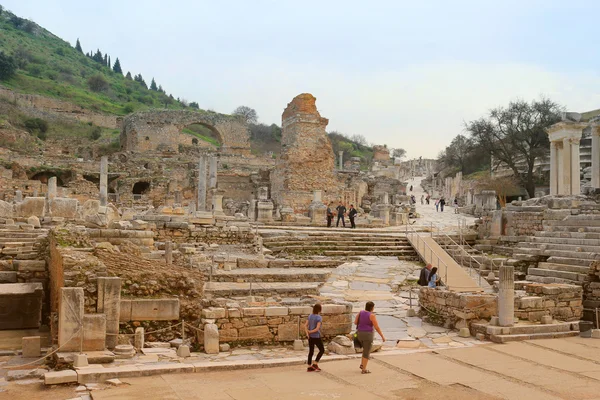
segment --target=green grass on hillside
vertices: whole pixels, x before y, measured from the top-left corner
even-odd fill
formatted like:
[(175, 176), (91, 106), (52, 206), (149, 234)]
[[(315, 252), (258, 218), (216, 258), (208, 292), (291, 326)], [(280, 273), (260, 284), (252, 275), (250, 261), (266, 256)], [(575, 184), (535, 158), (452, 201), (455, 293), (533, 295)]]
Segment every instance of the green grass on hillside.
[[(0, 16), (0, 50), (18, 59), (19, 68), (15, 76), (0, 83), (5, 86), (23, 92), (43, 95), (61, 99), (91, 110), (120, 115), (124, 115), (131, 112), (151, 108), (162, 108), (181, 109), (186, 107), (163, 93), (147, 89), (140, 83), (127, 79), (122, 75), (80, 53), (68, 43), (42, 28), (34, 24), (31, 33), (15, 27), (11, 20), (13, 14), (5, 10)], [(108, 88), (100, 92), (95, 92), (89, 89), (87, 80), (94, 75), (101, 75), (108, 83)], [(111, 55), (113, 63), (119, 55)], [(121, 58), (121, 63), (126, 73), (126, 66)], [(151, 77), (146, 77), (147, 83), (150, 83)]]

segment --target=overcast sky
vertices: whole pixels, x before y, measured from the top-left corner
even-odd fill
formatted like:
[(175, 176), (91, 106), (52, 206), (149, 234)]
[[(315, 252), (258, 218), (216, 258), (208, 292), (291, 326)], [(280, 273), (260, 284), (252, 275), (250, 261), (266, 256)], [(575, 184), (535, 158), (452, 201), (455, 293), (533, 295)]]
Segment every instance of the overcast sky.
[(281, 114), (289, 101), (298, 94), (308, 92), (314, 94), (320, 114), (330, 120), (328, 129), (348, 134), (362, 134), (372, 143), (406, 148), (409, 157), (435, 157), (463, 128), (463, 122), (482, 116), (491, 108), (518, 98), (529, 100), (546, 96), (574, 111), (587, 111), (600, 108), (600, 54), (598, 49), (600, 1), (511, 0), (493, 1), (401, 0), (379, 1), (296, 0), (162, 1), (0, 0), (0, 4), (22, 17), (29, 18), (72, 44), (79, 38), (85, 52), (99, 48), (114, 58), (119, 57), (123, 70), (142, 74), (148, 83), (153, 78), (174, 96), (198, 102), (201, 108), (228, 113), (241, 104), (256, 108), (261, 122), (281, 124)]

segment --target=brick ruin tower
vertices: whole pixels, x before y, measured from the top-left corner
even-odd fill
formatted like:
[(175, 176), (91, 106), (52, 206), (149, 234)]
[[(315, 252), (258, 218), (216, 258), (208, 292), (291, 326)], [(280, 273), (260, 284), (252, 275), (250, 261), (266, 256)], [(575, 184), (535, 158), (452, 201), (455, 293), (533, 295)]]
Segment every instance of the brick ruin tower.
[(306, 213), (312, 200), (314, 190), (323, 190), (323, 200), (333, 199), (339, 191), (339, 184), (335, 178), (335, 159), (330, 141), (325, 130), (329, 120), (320, 116), (315, 104), (316, 98), (307, 92), (295, 97), (288, 105), (282, 115), (282, 150), (272, 174), (272, 195), (278, 206), (285, 206), (293, 208), (296, 213)]

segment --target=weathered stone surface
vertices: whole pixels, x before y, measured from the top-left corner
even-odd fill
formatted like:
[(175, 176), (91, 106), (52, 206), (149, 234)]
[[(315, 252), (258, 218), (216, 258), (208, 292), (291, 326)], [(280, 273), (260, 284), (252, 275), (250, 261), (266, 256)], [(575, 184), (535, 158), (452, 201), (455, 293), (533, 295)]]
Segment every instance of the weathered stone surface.
[(6, 381), (11, 381), (27, 379), (43, 379), (44, 375), (48, 371), (45, 369), (33, 369), (29, 370), (9, 370), (6, 375)]
[(269, 317), (270, 316), (283, 316), (288, 315), (288, 307), (267, 307), (265, 310), (265, 316)]
[(340, 335), (337, 335), (332, 341), (342, 346), (349, 347), (353, 345), (353, 341), (348, 338), (348, 337)]
[(49, 214), (53, 217), (62, 217), (68, 219), (72, 219), (76, 218), (77, 214), (78, 208), (79, 203), (77, 199), (63, 198), (56, 198), (49, 203)]
[(217, 326), (214, 324), (204, 324), (204, 349), (207, 354), (219, 354), (219, 332)]
[(331, 352), (341, 355), (346, 355), (355, 354), (356, 352), (352, 343), (352, 346), (343, 346), (338, 343), (332, 341), (328, 344), (327, 349)]
[[(121, 279), (117, 277), (99, 277), (97, 281), (98, 289), (97, 312), (105, 314), (105, 327), (107, 335), (105, 345), (110, 349), (114, 348), (117, 343), (117, 335), (119, 332), (120, 306), (121, 292)], [(105, 348), (95, 348), (92, 350), (102, 350)]]
[(247, 340), (268, 341), (272, 340), (272, 335), (268, 327), (263, 325), (264, 326), (256, 326), (243, 328), (239, 329), (239, 340)]
[(71, 351), (80, 350), (80, 342), (83, 335), (82, 326), (83, 328), (84, 304), (84, 293), (83, 288), (64, 287), (60, 289), (61, 291), (60, 302), (59, 306), (58, 341), (59, 345), (63, 351)]
[(179, 319), (179, 307), (180, 309), (179, 299), (125, 299), (120, 301), (122, 309), (120, 313), (120, 322), (154, 320), (175, 320)]
[(2, 200), (0, 200), (0, 218), (12, 218), (13, 216), (13, 206), (12, 204)]
[(41, 340), (40, 336), (34, 336), (30, 337), (22, 337), (22, 357), (29, 358), (40, 357), (41, 353)]
[(70, 383), (77, 382), (77, 372), (73, 370), (64, 370), (60, 371), (56, 371), (48, 372), (44, 374), (44, 383), (47, 385)]
[(31, 216), (44, 217), (45, 203), (46, 199), (43, 197), (27, 197), (22, 202), (15, 204), (15, 216), (27, 218)]
[[(83, 351), (101, 351), (105, 349), (107, 339), (112, 336), (107, 336), (107, 318), (106, 314), (84, 314), (83, 319)], [(116, 332), (118, 334), (118, 327)], [(115, 340), (116, 336), (114, 336)]]
[(35, 228), (40, 228), (41, 226), (39, 218), (36, 216), (32, 216), (27, 219), (27, 224), (31, 225)]
[(298, 339), (298, 325), (295, 323), (290, 323), (286, 324), (282, 324), (278, 325), (278, 341), (292, 341)]

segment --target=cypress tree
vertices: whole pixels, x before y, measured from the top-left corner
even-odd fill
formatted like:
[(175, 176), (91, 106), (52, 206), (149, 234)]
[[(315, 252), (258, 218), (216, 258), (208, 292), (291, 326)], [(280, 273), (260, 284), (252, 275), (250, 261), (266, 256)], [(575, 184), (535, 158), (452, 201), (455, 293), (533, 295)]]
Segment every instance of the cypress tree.
[[(133, 80), (131, 73), (128, 71), (126, 75), (126, 79)], [(120, 69), (120, 64), (119, 67)]]
[(104, 59), (102, 54), (100, 50), (98, 48), (97, 51), (92, 58), (97, 62), (99, 63), (103, 63)]
[[(113, 66), (113, 70), (114, 72), (122, 74), (123, 73), (121, 67), (119, 59), (117, 58)], [(129, 78), (131, 78), (130, 74), (129, 73)]]
[(150, 85), (150, 90), (157, 91), (158, 89), (158, 87), (157, 86), (154, 78), (153, 77)]
[(75, 47), (75, 49), (79, 52), (83, 54), (83, 52), (79, 39), (77, 39)]
[(111, 59), (109, 55), (108, 60), (108, 62), (106, 66), (109, 68), (111, 68)]
[(108, 64), (108, 59), (107, 54), (104, 54), (104, 59), (103, 57), (102, 64), (105, 66), (109, 65)]

